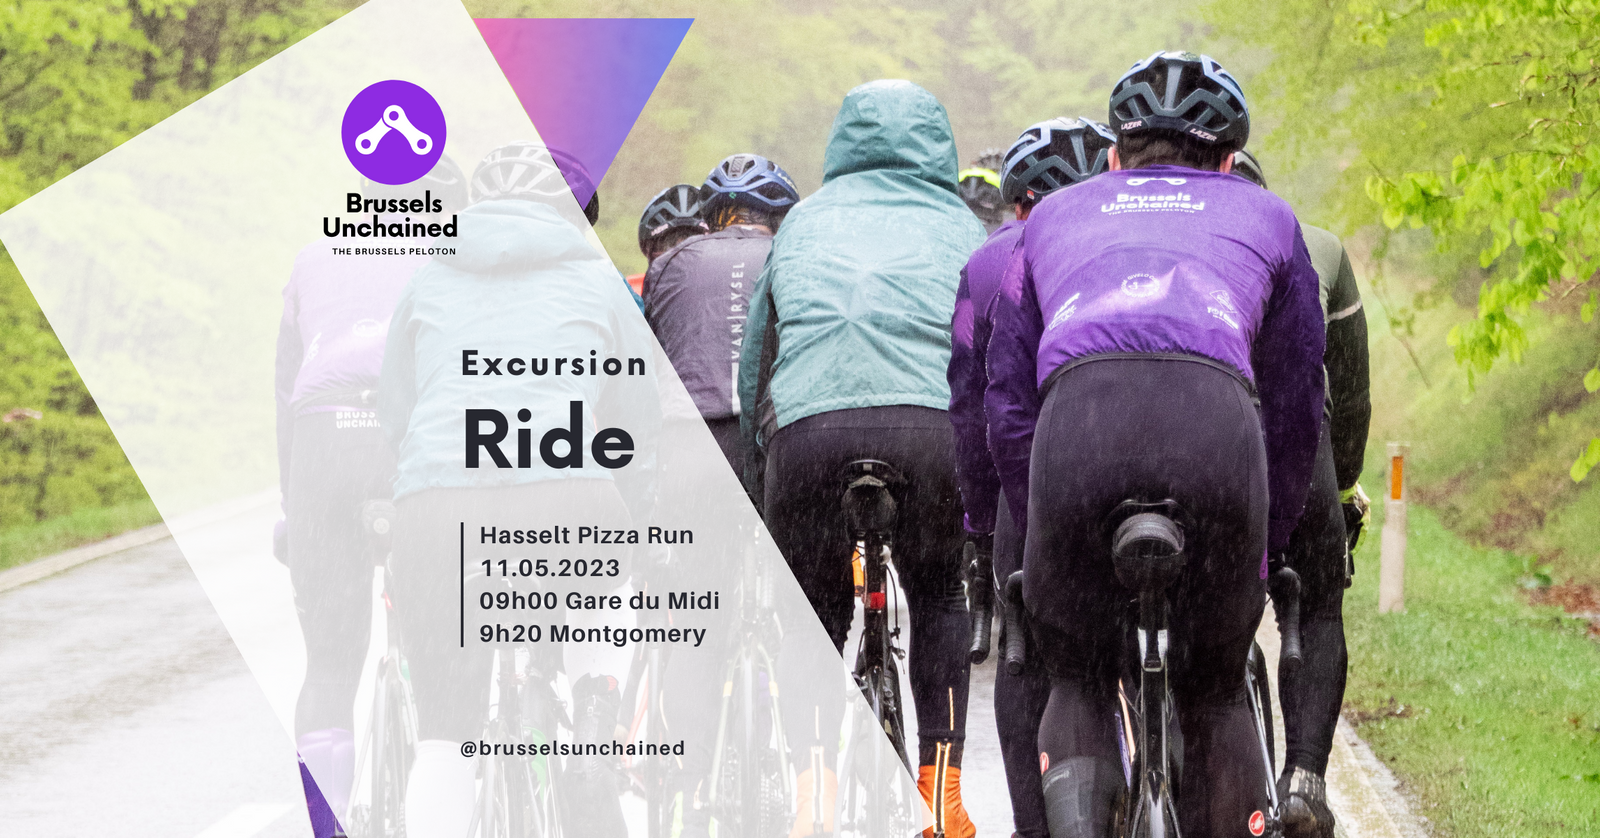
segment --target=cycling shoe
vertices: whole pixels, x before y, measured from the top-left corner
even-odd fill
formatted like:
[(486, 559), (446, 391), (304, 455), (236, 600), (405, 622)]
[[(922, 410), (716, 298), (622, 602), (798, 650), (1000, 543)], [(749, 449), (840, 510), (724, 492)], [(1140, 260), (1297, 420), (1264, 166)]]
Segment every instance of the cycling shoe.
[(1280, 817), (1283, 826), (1285, 838), (1333, 838), (1335, 819), (1327, 802), (1325, 778), (1321, 776), (1297, 766), (1281, 775), (1278, 786), (1281, 812)]

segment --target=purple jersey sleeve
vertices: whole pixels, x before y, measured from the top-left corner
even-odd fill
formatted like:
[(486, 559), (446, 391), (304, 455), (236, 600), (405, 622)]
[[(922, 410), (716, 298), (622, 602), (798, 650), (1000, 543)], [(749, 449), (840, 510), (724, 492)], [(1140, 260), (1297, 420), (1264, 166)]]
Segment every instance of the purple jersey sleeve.
[(1269, 473), (1269, 551), (1285, 550), (1306, 502), (1322, 419), (1324, 392), (1322, 361), (1325, 344), (1325, 331), (1319, 299), (1319, 282), (1297, 225), (1290, 260), (1279, 269), (1251, 355), (1259, 389)]
[(1029, 267), (1020, 248), (1005, 274), (995, 302), (994, 325), (987, 352), (988, 382), (985, 394), (985, 408), (989, 429), (989, 446), (1001, 486), (1005, 492), (1009, 511), (1019, 532), (1026, 532), (1030, 458), (1034, 432), (1040, 409), (1037, 381), (1037, 356), (1043, 329), (1043, 323)]
[(967, 271), (963, 269), (952, 322), (952, 349), (948, 377), (951, 392), (950, 415), (954, 430), (957, 471), (965, 512), (964, 524), (967, 532), (993, 533), (999, 488), (999, 479), (989, 450), (983, 401), (987, 380), (984, 357), (987, 334), (979, 336)]

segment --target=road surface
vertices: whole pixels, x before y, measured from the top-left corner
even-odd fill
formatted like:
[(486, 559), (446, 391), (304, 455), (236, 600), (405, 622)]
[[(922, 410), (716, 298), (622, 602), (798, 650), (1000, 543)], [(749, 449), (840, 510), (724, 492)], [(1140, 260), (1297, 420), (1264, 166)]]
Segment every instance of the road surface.
[[(135, 838), (303, 838), (308, 835), (292, 742), (173, 540), (169, 538), (112, 555), (0, 594), (0, 818), (6, 836), (111, 835)], [(1329, 771), (1330, 792), (1345, 838), (1420, 838), (1425, 834), (1408, 813), (1392, 777), (1343, 723)], [(963, 779), (966, 804), (982, 836), (1008, 836), (1013, 828), (993, 724), (994, 658), (973, 672)], [(1277, 645), (1271, 631), (1259, 635), (1274, 661)], [(915, 741), (915, 715), (908, 707), (908, 741)]]

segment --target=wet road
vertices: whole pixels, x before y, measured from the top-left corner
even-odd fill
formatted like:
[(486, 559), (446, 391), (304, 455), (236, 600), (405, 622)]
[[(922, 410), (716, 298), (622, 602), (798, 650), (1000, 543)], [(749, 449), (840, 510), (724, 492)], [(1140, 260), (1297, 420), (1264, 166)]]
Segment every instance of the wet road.
[(0, 594), (0, 821), (2, 834), (24, 838), (70, 835), (169, 838), (303, 838), (309, 836), (292, 745), (174, 542), (166, 538)]
[[(174, 542), (166, 538), (0, 594), (0, 822), (5, 836), (105, 835), (162, 838), (305, 838), (309, 836), (291, 741)], [(1421, 835), (1387, 771), (1343, 724), (1329, 773), (1330, 796), (1341, 819), (1340, 836), (1382, 838)], [(965, 802), (981, 836), (1009, 836), (1013, 827), (993, 720), (994, 656), (973, 672), (963, 776)], [(1277, 657), (1273, 631), (1259, 635), (1271, 659)], [(915, 714), (907, 708), (908, 741), (915, 742)]]

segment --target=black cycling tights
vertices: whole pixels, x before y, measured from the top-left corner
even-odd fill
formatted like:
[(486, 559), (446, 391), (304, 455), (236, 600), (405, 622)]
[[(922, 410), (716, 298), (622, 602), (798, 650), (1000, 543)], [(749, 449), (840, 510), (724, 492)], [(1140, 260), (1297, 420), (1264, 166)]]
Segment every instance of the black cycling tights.
[[(971, 634), (960, 570), (961, 509), (954, 467), (953, 431), (946, 411), (912, 406), (890, 406), (827, 412), (797, 421), (779, 430), (768, 444), (764, 504), (766, 523), (812, 607), (841, 653), (853, 618), (854, 603), (848, 536), (841, 506), (843, 468), (854, 459), (871, 458), (890, 462), (908, 483), (897, 495), (898, 520), (892, 543), (895, 565), (910, 613), (910, 676), (923, 764), (930, 764), (936, 742), (957, 742), (950, 764), (957, 768), (965, 727)], [(838, 718), (817, 718), (817, 707), (783, 707), (790, 742), (798, 749), (817, 739), (817, 730), (838, 730)], [(779, 665), (786, 672), (816, 672), (837, 662), (798, 660), (786, 653)], [(824, 736), (825, 748), (838, 737)]]
[(1342, 616), (1342, 604), (1347, 570), (1346, 533), (1336, 480), (1332, 447), (1325, 422), (1304, 515), (1291, 538), (1287, 559), (1302, 579), (1302, 666), (1294, 673), (1280, 667), (1279, 676), (1285, 728), (1286, 766), (1299, 766), (1320, 775), (1325, 773), (1345, 688), (1348, 659)]
[(1170, 682), (1185, 744), (1178, 802), (1181, 829), (1186, 838), (1249, 836), (1252, 813), (1267, 810), (1267, 782), (1245, 694), (1245, 662), (1265, 601), (1264, 563), (1267, 523), (1266, 459), (1260, 421), (1243, 384), (1228, 373), (1187, 360), (1154, 358), (1097, 360), (1061, 373), (1045, 397), (1033, 444), (1028, 529), (1024, 558), (1026, 603), (1053, 687), (1038, 736), (1042, 763), (1059, 769), (1043, 778), (1052, 838), (1083, 838), (1104, 833), (1105, 825), (1075, 818), (1084, 801), (1094, 801), (1095, 818), (1109, 818), (1109, 800), (1122, 780), (1115, 714), (1115, 681), (1128, 647), (1126, 628), (1134, 617), (1133, 594), (1115, 579), (1105, 520), (1122, 500), (1175, 500), (1194, 521), (1186, 530), (1187, 569), (1168, 594), (1173, 649), (1169, 655)]
[(295, 422), (285, 509), (289, 540), (287, 560), (306, 649), (306, 672), (296, 708), (296, 735), (332, 728), (353, 730), (353, 703), (368, 643), (374, 562), (367, 549), (359, 509), (367, 500), (389, 497), (395, 459), (379, 428), (340, 427), (334, 411), (301, 416)]

